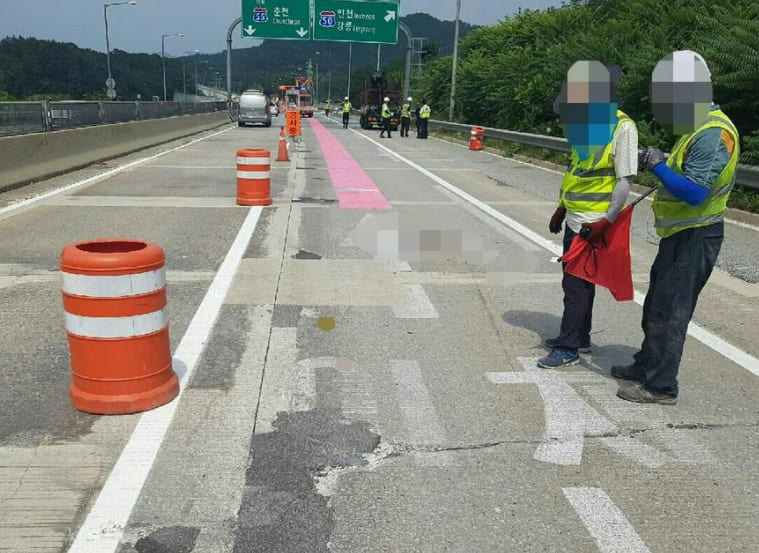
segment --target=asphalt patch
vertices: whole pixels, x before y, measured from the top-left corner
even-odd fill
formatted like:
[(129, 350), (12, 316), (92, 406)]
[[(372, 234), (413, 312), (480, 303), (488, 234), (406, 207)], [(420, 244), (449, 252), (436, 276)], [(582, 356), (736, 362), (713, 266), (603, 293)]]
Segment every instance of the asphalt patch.
[(370, 431), (369, 423), (344, 420), (339, 410), (329, 409), (317, 409), (309, 411), (292, 413), (279, 413), (273, 424), (274, 432), (253, 436), (250, 447), (250, 463), (246, 473), (246, 484), (239, 513), (233, 553), (330, 553), (327, 545), (336, 522), (334, 510), (328, 503), (328, 498), (318, 494), (313, 477), (328, 467), (348, 467), (366, 465), (364, 455), (373, 452), (380, 443), (380, 436)]
[[(318, 204), (334, 204), (339, 201), (336, 199), (314, 198), (296, 198), (290, 201), (293, 203), (297, 203)], [(317, 178), (313, 180), (325, 180), (321, 179)]]
[(299, 250), (292, 258), (302, 260), (319, 260), (323, 257), (319, 255), (312, 252), (307, 251), (303, 250)]
[(216, 389), (227, 390), (234, 384), (234, 375), (241, 362), (245, 349), (245, 340), (250, 331), (250, 323), (247, 313), (247, 307), (243, 305), (223, 305), (208, 343), (202, 355), (198, 368), (195, 372), (190, 383), (189, 388)]
[(176, 526), (159, 529), (149, 535), (139, 539), (134, 545), (134, 549), (139, 553), (191, 553), (195, 546), (197, 538), (200, 532), (199, 528)]
[(269, 254), (265, 245), (266, 240), (269, 234), (272, 219), (278, 208), (268, 208), (261, 211), (255, 231), (252, 236), (247, 249), (244, 255), (245, 258), (266, 258)]

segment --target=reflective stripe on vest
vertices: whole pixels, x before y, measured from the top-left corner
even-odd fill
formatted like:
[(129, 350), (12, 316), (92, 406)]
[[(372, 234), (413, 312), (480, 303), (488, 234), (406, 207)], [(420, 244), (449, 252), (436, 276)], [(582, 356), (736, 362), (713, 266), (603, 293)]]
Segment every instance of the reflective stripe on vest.
[(705, 123), (693, 133), (679, 138), (666, 164), (679, 174), (684, 175), (685, 155), (689, 146), (698, 133), (710, 128), (718, 128), (731, 134), (734, 140), (735, 148), (728, 163), (712, 185), (705, 201), (700, 205), (692, 206), (675, 198), (661, 186), (654, 195), (653, 208), (657, 233), (660, 237), (665, 238), (685, 229), (699, 227), (717, 223), (723, 221), (723, 213), (727, 205), (728, 198), (734, 186), (736, 170), (740, 156), (738, 131), (728, 117), (720, 110), (711, 110)]
[(349, 113), (352, 107), (350, 103), (344, 103), (342, 107), (344, 113)]
[(389, 118), (391, 117), (391, 113), (387, 105), (388, 104), (383, 104), (382, 109), (382, 117), (385, 118)]
[(401, 116), (406, 118), (410, 117), (410, 105), (408, 104), (404, 104), (401, 109)]
[(583, 212), (597, 212), (604, 213), (608, 211), (616, 183), (616, 173), (612, 151), (612, 146), (622, 123), (626, 121), (633, 122), (624, 112), (617, 110), (618, 121), (611, 141), (594, 155), (580, 161), (577, 151), (573, 148), (571, 160), (568, 169), (563, 178), (561, 186), (560, 202), (568, 211)]
[(424, 119), (428, 119), (429, 118), (431, 113), (431, 108), (426, 105), (421, 108), (420, 113), (420, 118)]

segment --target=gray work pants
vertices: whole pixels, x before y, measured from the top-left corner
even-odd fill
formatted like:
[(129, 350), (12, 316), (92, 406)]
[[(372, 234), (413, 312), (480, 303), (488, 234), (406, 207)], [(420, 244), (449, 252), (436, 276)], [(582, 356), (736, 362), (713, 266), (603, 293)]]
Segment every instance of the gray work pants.
[(720, 223), (684, 230), (661, 240), (657, 256), (651, 269), (649, 289), (644, 302), (642, 321), (644, 338), (640, 351), (634, 355), (635, 363), (645, 369), (644, 387), (652, 391), (677, 397), (678, 391), (677, 377), (688, 326), (696, 306), (699, 295), (710, 276), (720, 251), (724, 236), (724, 223)]

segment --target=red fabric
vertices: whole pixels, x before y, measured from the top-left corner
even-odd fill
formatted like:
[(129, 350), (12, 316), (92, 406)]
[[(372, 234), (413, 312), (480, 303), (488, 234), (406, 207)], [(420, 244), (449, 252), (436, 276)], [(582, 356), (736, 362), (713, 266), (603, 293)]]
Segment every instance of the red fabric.
[(601, 240), (594, 245), (576, 235), (569, 249), (560, 259), (565, 264), (564, 271), (577, 277), (609, 289), (613, 297), (618, 301), (633, 301), (634, 294), (629, 243), (632, 214), (632, 206), (627, 206), (618, 216), (613, 224), (606, 232)]

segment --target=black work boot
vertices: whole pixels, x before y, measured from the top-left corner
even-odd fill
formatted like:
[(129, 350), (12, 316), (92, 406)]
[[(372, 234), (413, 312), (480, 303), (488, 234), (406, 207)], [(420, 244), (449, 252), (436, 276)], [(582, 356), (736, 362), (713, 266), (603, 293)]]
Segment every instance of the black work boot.
[(628, 365), (616, 365), (611, 367), (611, 374), (613, 377), (627, 380), (643, 382), (645, 379), (645, 368), (633, 363)]

